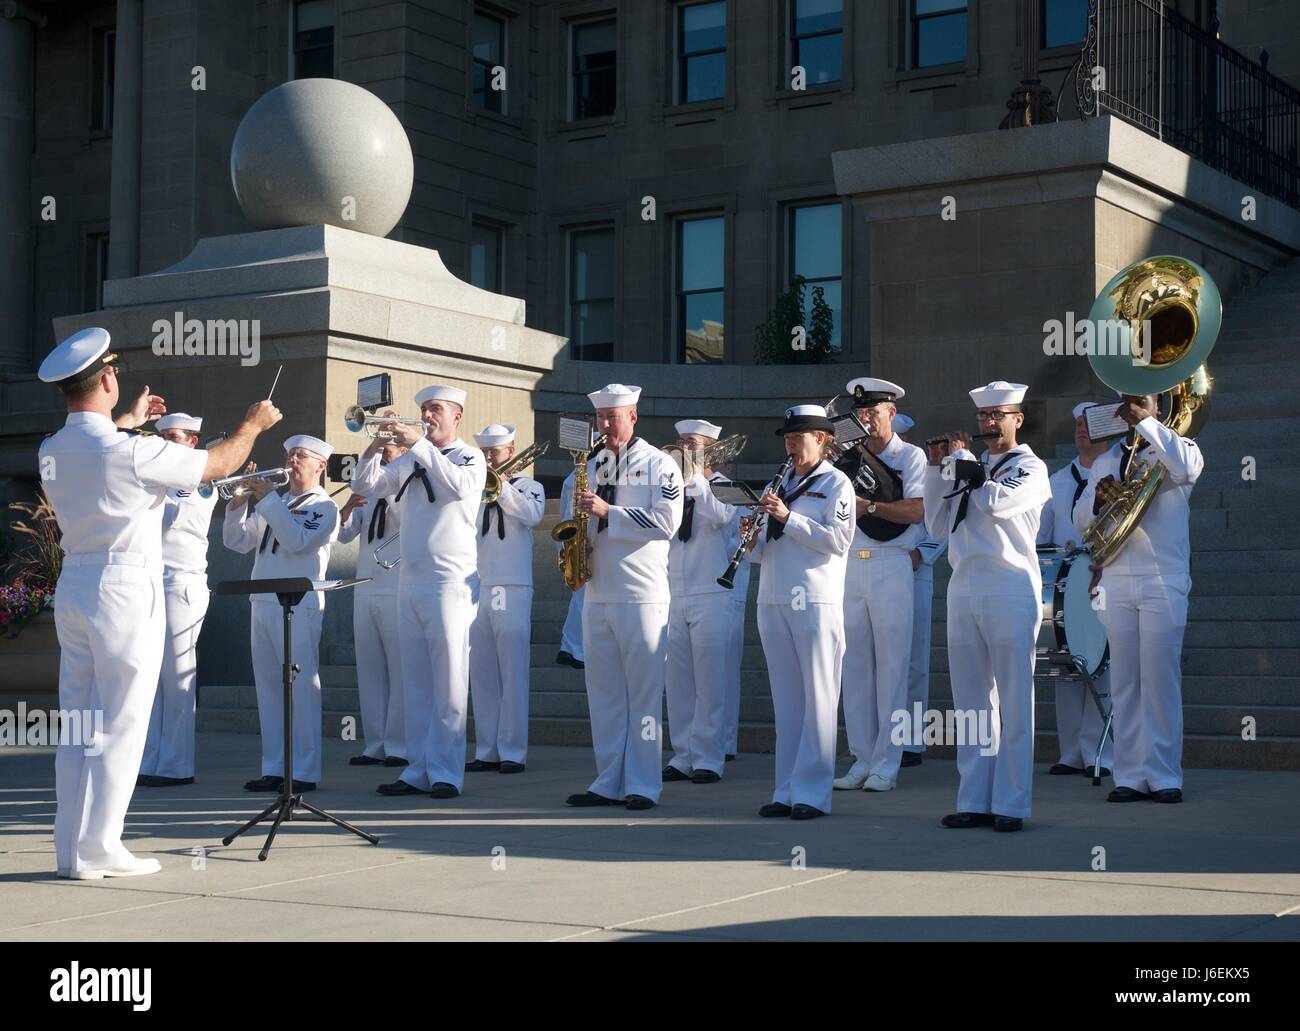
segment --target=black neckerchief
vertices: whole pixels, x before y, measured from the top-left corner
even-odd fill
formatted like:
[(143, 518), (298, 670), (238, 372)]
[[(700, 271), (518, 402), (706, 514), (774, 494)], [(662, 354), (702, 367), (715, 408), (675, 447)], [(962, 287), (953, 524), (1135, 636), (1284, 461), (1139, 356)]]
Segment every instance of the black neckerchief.
[(414, 466), (414, 470), (401, 485), (395, 497), (395, 502), (400, 502), (407, 488), (413, 480), (420, 480), (424, 485), (429, 503), (434, 503), (436, 499), (425, 469), (417, 462)]
[(1071, 504), (1071, 516), (1073, 516), (1074, 509), (1088, 482), (1087, 478), (1081, 476), (1075, 463), (1072, 461), (1069, 467), (1075, 482), (1075, 488)]
[[(966, 516), (971, 494), (978, 485), (969, 482), (956, 493), (961, 493), (961, 498), (951, 532), (955, 532)], [(1018, 447), (1008, 452), (989, 472), (984, 482), (992, 481), (997, 473), (1011, 458), (1021, 456)]]
[(381, 540), (385, 537), (386, 529), (386, 516), (387, 502), (386, 498), (381, 498), (376, 504), (369, 522), (367, 542), (372, 543), (377, 535)]
[[(617, 493), (617, 482), (597, 485), (596, 495), (613, 507), (616, 503)], [(598, 518), (597, 533), (603, 532), (608, 527), (608, 516)], [(624, 448), (622, 454), (629, 454), (640, 439), (634, 436)], [(619, 456), (616, 452), (616, 464)], [(597, 452), (593, 451), (593, 455)]]
[[(278, 539), (274, 538), (269, 522), (267, 522), (258, 550), (259, 555), (263, 552), (269, 540), (272, 544), (272, 555), (278, 551)], [(286, 506), (288, 511), (294, 511), (314, 495), (308, 491)]]
[[(784, 482), (778, 486), (777, 496), (783, 500), (788, 510), (796, 499), (807, 491), (811, 486), (814, 480), (820, 476), (819, 467), (823, 463), (819, 463), (796, 485), (787, 494)], [(774, 519), (768, 518), (766, 532), (766, 540), (770, 541), (780, 539), (785, 529), (785, 524)]]

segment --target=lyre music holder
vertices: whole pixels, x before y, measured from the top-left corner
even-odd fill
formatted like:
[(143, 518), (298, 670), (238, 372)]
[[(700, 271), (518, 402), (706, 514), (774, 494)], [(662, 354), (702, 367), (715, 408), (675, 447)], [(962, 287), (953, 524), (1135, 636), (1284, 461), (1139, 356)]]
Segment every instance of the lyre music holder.
[(305, 810), (376, 845), (378, 838), (306, 802), (300, 793), (293, 792), (293, 681), (300, 668), (293, 662), (291, 636), (293, 607), (300, 603), (308, 592), (337, 590), (352, 587), (371, 578), (317, 581), (299, 577), (221, 582), (212, 593), (234, 595), (275, 594), (282, 608), (283, 622), (283, 651), (282, 674), (284, 717), (284, 774), (281, 789), (275, 801), (259, 814), (222, 840), (222, 844), (228, 846), (238, 837), (275, 813), (274, 819), (264, 845), (258, 855), (259, 861), (265, 861), (282, 822), (292, 822), (294, 809)]

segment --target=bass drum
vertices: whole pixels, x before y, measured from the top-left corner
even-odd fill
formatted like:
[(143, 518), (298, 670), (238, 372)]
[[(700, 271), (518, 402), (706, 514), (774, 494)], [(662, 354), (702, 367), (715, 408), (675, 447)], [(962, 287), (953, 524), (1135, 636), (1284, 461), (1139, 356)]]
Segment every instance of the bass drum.
[(1043, 584), (1042, 620), (1036, 650), (1038, 658), (1046, 661), (1050, 668), (1038, 671), (1051, 676), (1098, 678), (1109, 664), (1109, 649), (1105, 631), (1088, 592), (1091, 579), (1088, 554), (1084, 552), (1067, 553), (1064, 549), (1040, 549), (1038, 554)]

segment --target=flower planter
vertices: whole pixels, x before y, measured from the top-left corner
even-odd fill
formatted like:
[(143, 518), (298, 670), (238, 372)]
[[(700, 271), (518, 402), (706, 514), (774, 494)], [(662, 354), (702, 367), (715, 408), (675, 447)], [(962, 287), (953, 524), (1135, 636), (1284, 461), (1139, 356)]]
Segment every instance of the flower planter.
[(30, 618), (16, 637), (10, 637), (8, 631), (0, 636), (0, 698), (6, 706), (19, 701), (26, 701), (30, 706), (51, 707), (57, 705), (58, 690), (59, 652), (54, 612), (48, 608)]

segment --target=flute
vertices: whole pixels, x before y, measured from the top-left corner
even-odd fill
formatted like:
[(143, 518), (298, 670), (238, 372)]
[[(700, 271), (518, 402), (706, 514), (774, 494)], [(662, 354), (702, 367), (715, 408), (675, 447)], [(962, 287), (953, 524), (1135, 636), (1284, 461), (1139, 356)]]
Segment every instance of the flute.
[[(971, 441), (996, 438), (1000, 436), (999, 430), (990, 432), (974, 435), (969, 438)], [(926, 446), (933, 446), (947, 443), (951, 443), (951, 439), (945, 435), (940, 437), (932, 438), (925, 441)]]
[[(750, 543), (755, 539), (762, 523), (763, 513), (755, 515), (745, 533), (741, 535), (739, 545), (735, 551), (726, 570), (717, 580), (720, 585), (729, 590), (734, 589), (734, 577), (738, 570)], [(776, 490), (794, 463), (794, 455), (789, 455), (773, 479), (760, 495), (761, 497)]]

